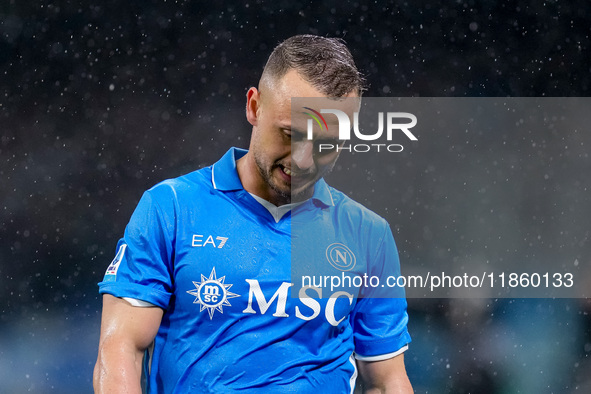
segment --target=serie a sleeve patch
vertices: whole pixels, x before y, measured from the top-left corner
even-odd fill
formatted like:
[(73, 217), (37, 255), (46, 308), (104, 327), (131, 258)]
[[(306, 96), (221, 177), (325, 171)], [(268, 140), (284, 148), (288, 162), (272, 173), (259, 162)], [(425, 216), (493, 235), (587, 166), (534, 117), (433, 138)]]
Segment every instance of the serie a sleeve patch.
[(126, 244), (122, 244), (119, 249), (115, 257), (111, 263), (107, 268), (105, 274), (104, 281), (114, 281), (116, 277), (119, 267), (123, 259), (127, 246)]

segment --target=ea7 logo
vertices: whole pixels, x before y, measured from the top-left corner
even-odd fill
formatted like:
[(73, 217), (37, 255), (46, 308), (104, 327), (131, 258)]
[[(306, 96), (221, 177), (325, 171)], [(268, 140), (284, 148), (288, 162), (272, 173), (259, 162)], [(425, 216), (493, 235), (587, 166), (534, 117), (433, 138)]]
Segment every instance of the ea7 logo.
[(215, 248), (219, 248), (219, 249), (223, 248), (227, 241), (228, 241), (228, 237), (214, 236), (210, 235), (207, 236), (198, 234), (194, 234), (192, 237), (192, 241), (191, 246), (194, 247), (205, 247), (209, 245)]

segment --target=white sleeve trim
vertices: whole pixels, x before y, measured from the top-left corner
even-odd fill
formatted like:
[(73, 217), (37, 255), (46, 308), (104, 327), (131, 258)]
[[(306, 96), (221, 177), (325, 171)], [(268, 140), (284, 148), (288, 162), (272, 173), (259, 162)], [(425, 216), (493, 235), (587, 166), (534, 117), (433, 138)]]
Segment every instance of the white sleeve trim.
[(368, 362), (376, 361), (380, 361), (392, 358), (397, 356), (405, 352), (408, 348), (408, 344), (403, 346), (403, 347), (396, 351), (391, 353), (373, 356), (367, 356), (367, 357), (356, 354), (355, 353), (355, 357), (357, 360), (364, 361), (370, 361)]
[(128, 297), (122, 297), (122, 299), (126, 300), (128, 303), (135, 307), (156, 307), (156, 305), (146, 301)]

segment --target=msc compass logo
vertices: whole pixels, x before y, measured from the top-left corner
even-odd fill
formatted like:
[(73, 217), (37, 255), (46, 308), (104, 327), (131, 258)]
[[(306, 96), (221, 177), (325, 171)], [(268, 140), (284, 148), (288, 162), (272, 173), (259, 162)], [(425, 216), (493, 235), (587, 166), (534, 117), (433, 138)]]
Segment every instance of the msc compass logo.
[[(418, 141), (417, 137), (409, 130), (417, 125), (417, 117), (411, 113), (403, 112), (382, 112), (378, 112), (378, 130), (372, 134), (364, 134), (360, 131), (359, 124), (359, 113), (354, 111), (352, 126), (349, 116), (343, 111), (335, 109), (323, 109), (317, 111), (309, 107), (302, 107), (307, 111), (303, 113), (311, 118), (307, 120), (307, 140), (313, 140), (313, 134), (314, 122), (319, 126), (321, 131), (328, 128), (326, 120), (322, 114), (332, 114), (337, 117), (339, 133), (338, 138), (343, 144), (338, 144), (322, 143), (318, 144), (318, 153), (336, 151), (345, 151), (363, 153), (373, 151), (402, 152), (403, 148), (402, 144), (395, 144), (391, 143), (395, 131), (401, 131), (410, 141)], [(352, 140), (351, 130), (353, 130), (354, 135), (358, 140), (365, 141), (371, 141), (374, 143), (368, 143), (352, 144), (346, 145), (344, 142)], [(377, 143), (384, 133), (384, 123), (386, 123), (385, 131), (387, 143)]]
[(207, 278), (201, 273), (201, 282), (192, 281), (196, 289), (187, 291), (190, 294), (196, 297), (193, 303), (200, 304), (200, 312), (207, 308), (211, 320), (216, 310), (223, 314), (223, 306), (232, 306), (228, 301), (229, 298), (239, 297), (239, 295), (228, 291), (232, 284), (224, 284), (225, 276), (218, 278), (216, 277), (215, 266), (211, 272), (209, 278)]

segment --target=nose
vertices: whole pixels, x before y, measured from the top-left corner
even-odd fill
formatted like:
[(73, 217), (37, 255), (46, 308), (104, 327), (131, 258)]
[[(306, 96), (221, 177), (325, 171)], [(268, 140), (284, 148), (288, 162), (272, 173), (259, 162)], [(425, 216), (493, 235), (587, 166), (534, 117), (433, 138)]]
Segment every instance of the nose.
[(313, 149), (313, 141), (305, 139), (301, 141), (292, 142), (292, 165), (294, 165), (298, 168), (302, 170), (307, 170), (311, 168), (314, 164)]

